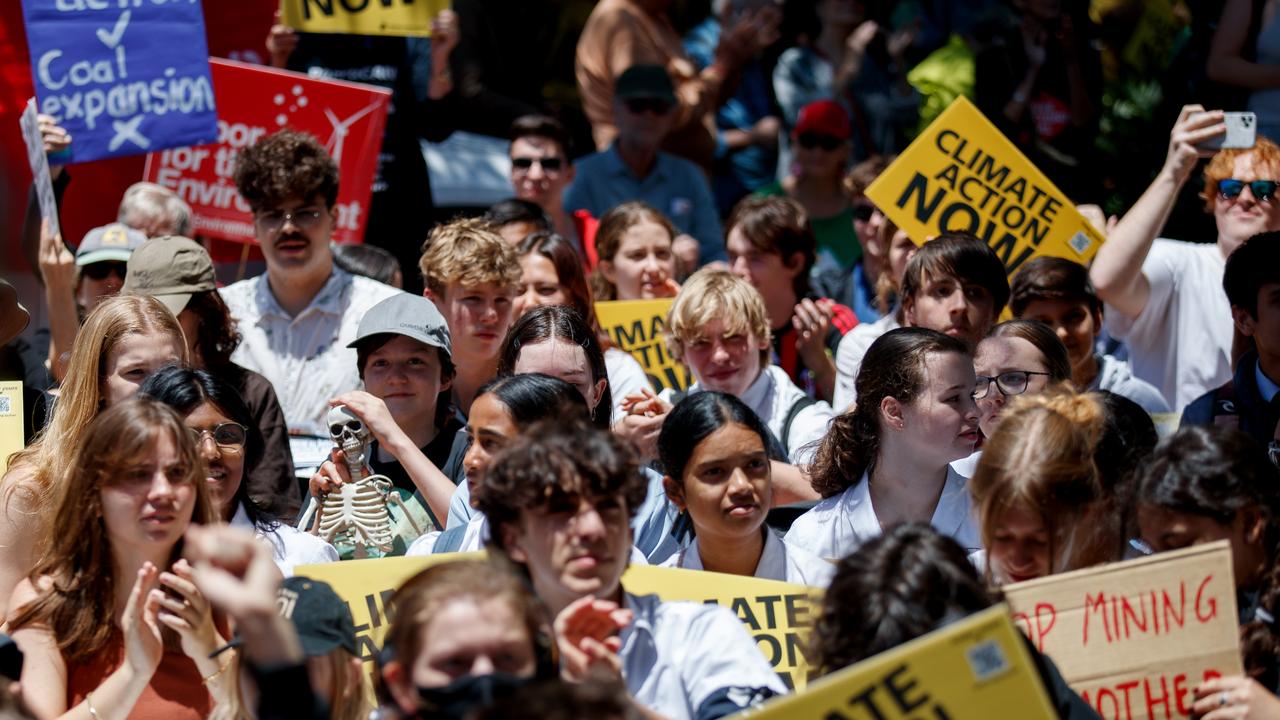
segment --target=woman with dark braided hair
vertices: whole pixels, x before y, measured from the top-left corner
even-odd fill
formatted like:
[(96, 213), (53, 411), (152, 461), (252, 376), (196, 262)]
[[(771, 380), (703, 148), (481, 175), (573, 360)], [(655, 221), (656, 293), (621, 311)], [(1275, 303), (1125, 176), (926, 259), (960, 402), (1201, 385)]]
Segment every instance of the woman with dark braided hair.
[(1280, 655), (1280, 501), (1280, 475), (1257, 443), (1237, 430), (1213, 426), (1184, 427), (1161, 443), (1138, 481), (1136, 521), (1142, 540), (1157, 552), (1225, 539), (1230, 540), (1242, 627), (1241, 641), (1245, 675), (1210, 680), (1196, 689), (1195, 716), (1211, 720), (1230, 718), (1280, 718), (1278, 659)]
[(979, 436), (977, 407), (973, 397), (975, 381), (972, 357), (961, 340), (924, 328), (899, 328), (879, 337), (868, 350), (856, 381), (858, 399), (854, 407), (834, 420), (821, 442), (810, 472), (812, 486), (824, 499), (794, 522), (786, 540), (823, 558), (838, 559), (894, 524), (913, 521), (928, 522), (972, 551), (981, 547), (977, 522), (972, 517), (966, 481), (950, 464), (971, 454)]

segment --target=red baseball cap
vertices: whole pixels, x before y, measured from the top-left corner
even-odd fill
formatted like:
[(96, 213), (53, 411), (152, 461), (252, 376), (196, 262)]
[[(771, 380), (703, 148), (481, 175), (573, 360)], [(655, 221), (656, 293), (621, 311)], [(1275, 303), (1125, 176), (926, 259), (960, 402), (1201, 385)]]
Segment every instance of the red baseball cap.
[(818, 100), (805, 106), (800, 110), (797, 123), (793, 132), (797, 136), (806, 132), (813, 132), (838, 138), (842, 140), (849, 140), (852, 132), (848, 114), (839, 104), (831, 100)]

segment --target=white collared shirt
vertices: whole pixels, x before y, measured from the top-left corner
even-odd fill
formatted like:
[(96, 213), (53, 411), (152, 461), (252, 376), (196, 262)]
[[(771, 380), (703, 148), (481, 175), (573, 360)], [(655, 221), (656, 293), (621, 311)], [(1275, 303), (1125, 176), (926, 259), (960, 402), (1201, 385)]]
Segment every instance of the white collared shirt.
[[(864, 472), (861, 480), (840, 494), (823, 499), (809, 511), (796, 519), (786, 537), (788, 543), (826, 559), (836, 561), (848, 555), (864, 542), (882, 534), (882, 529), (871, 500), (868, 474)], [(971, 511), (971, 500), (965, 478), (949, 465), (945, 482), (931, 521), (934, 529), (954, 539), (969, 552), (981, 548), (980, 529)]]
[(691, 602), (663, 602), (655, 595), (638, 596), (626, 593), (624, 605), (634, 613), (633, 621), (620, 633), (622, 673), (629, 694), (644, 706), (671, 720), (688, 720), (724, 717), (754, 706), (771, 696), (787, 694), (788, 690), (733, 612), (724, 607)]
[(1280, 393), (1280, 385), (1267, 376), (1263, 371), (1259, 359), (1255, 369), (1255, 377), (1260, 396), (1264, 402), (1269, 403)]
[(243, 340), (231, 357), (234, 362), (267, 378), (275, 390), (290, 431), (326, 436), (325, 417), (329, 409), (327, 401), (339, 394), (361, 387), (356, 365), (356, 351), (345, 346), (355, 339), (358, 324), (366, 312), (379, 302), (401, 291), (370, 279), (350, 274), (335, 265), (329, 279), (307, 307), (295, 316), (288, 316), (271, 291), (266, 274), (243, 280), (221, 289), (220, 293), (237, 325)]
[(284, 522), (272, 527), (252, 524), (242, 503), (228, 525), (235, 527), (252, 528), (257, 536), (265, 540), (272, 548), (273, 558), (284, 577), (292, 577), (295, 566), (339, 561), (338, 552), (331, 544), (317, 536), (298, 529)]
[[(776, 365), (766, 366), (757, 378), (738, 399), (747, 405), (764, 421), (775, 438), (785, 443), (792, 465), (802, 466), (810, 464), (817, 450), (817, 445), (826, 433), (834, 414), (827, 402), (818, 401), (800, 411), (793, 420), (787, 439), (782, 437), (786, 418), (795, 402), (807, 397), (803, 391), (797, 387), (784, 370)], [(702, 391), (700, 384), (695, 381), (688, 389), (687, 394), (691, 395)], [(665, 389), (660, 397), (669, 402), (675, 397), (672, 389)]]
[[(765, 543), (754, 574), (756, 578), (775, 580), (825, 589), (830, 583), (835, 569), (833, 564), (799, 547), (786, 543), (768, 528), (764, 528)], [(705, 570), (700, 554), (699, 544), (696, 537), (690, 545), (661, 563), (662, 567), (681, 568), (691, 570)]]
[(860, 370), (862, 360), (870, 346), (882, 335), (901, 326), (897, 319), (897, 307), (873, 323), (861, 323), (848, 332), (838, 345), (835, 359), (836, 371), (836, 378), (832, 406), (840, 414), (853, 405), (856, 400), (856, 378)]

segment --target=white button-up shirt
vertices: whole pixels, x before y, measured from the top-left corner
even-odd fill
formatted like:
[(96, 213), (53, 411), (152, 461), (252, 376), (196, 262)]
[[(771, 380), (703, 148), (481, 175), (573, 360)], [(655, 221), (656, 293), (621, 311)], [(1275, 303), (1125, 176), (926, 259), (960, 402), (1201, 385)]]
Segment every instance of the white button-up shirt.
[[(756, 578), (775, 580), (825, 589), (830, 583), (835, 569), (833, 564), (799, 547), (786, 543), (772, 531), (764, 528), (765, 541), (763, 550), (754, 574)], [(663, 562), (660, 566), (695, 570), (705, 570), (696, 537), (691, 544)]]
[(663, 602), (655, 595), (638, 596), (627, 593), (624, 606), (633, 611), (634, 619), (621, 633), (622, 647), (620, 653), (623, 677), (630, 695), (642, 705), (671, 720), (689, 720), (722, 717), (740, 712), (771, 696), (787, 694), (788, 690), (733, 612), (724, 607), (691, 602)]
[(327, 282), (307, 307), (294, 317), (286, 313), (271, 291), (265, 274), (246, 279), (221, 289), (221, 295), (236, 322), (243, 340), (232, 356), (233, 361), (264, 376), (273, 384), (290, 431), (326, 436), (325, 417), (329, 409), (327, 402), (334, 396), (361, 387), (356, 365), (356, 351), (345, 346), (355, 339), (358, 323), (370, 308), (400, 290), (361, 276), (355, 276), (335, 266)]
[(275, 526), (253, 525), (242, 503), (238, 508), (236, 513), (229, 524), (234, 527), (252, 528), (257, 536), (269, 544), (273, 553), (273, 558), (284, 577), (292, 577), (296, 566), (339, 561), (339, 555), (333, 546), (321, 538), (282, 522)]
[[(872, 505), (868, 476), (865, 472), (861, 480), (840, 494), (823, 499), (809, 511), (796, 519), (786, 537), (789, 544), (834, 561), (847, 556), (863, 543), (882, 534), (880, 522)], [(934, 528), (957, 541), (962, 547), (971, 552), (981, 548), (980, 528), (971, 511), (971, 498), (964, 478), (953, 467), (948, 466), (945, 483), (931, 522)]]

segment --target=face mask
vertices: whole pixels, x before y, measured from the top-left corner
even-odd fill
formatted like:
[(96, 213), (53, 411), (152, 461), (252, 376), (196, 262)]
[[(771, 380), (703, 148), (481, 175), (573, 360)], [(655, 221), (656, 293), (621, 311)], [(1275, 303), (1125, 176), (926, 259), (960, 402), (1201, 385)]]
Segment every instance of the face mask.
[(507, 697), (531, 682), (534, 678), (523, 678), (501, 673), (479, 676), (463, 675), (443, 687), (418, 688), (418, 693), (423, 705), (418, 714), (418, 718), (431, 719), (463, 720), (470, 711), (490, 704), (495, 700)]

